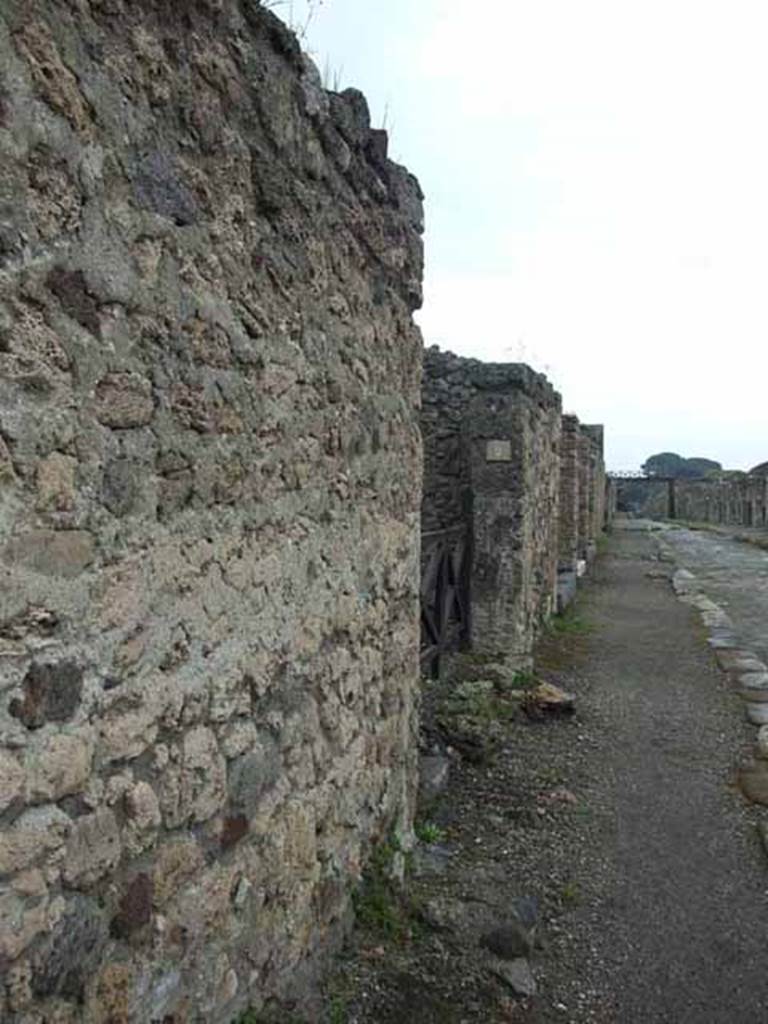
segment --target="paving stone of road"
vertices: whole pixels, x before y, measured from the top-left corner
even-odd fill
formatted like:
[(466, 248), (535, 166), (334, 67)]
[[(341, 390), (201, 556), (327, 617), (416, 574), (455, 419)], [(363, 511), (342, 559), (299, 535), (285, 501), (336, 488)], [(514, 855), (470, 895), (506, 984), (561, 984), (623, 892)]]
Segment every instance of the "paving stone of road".
[(758, 547), (732, 539), (719, 533), (670, 526), (663, 531), (664, 540), (673, 549), (677, 563), (696, 574), (702, 590), (726, 611), (741, 642), (764, 660), (768, 660), (768, 552)]

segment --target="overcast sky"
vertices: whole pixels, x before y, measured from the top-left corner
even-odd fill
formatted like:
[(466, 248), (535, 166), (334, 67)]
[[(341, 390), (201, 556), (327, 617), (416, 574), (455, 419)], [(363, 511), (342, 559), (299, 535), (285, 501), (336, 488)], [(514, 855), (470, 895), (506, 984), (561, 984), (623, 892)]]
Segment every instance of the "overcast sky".
[[(546, 373), (563, 395), (564, 408), (587, 422), (604, 422), (609, 467), (630, 470), (661, 449), (715, 458), (730, 468), (747, 468), (768, 458), (768, 130), (768, 4), (759, 0), (488, 0), (324, 0), (309, 22), (304, 42), (331, 85), (360, 87), (368, 96), (375, 126), (391, 130), (390, 154), (418, 176), (427, 198), (426, 302), (418, 317), (426, 343), (487, 360), (523, 360)], [(306, 22), (307, 0), (293, 0), (277, 10), (300, 26)]]

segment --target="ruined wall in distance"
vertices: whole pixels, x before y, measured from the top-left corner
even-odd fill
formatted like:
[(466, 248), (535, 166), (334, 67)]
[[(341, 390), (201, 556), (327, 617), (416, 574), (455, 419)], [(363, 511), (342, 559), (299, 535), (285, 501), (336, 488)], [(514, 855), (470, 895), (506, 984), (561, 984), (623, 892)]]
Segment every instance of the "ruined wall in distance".
[[(679, 480), (675, 482), (676, 518), (695, 522), (752, 527), (762, 527), (768, 525), (768, 481), (765, 476), (748, 474), (730, 474), (698, 481)], [(666, 516), (666, 509), (658, 511), (660, 503), (659, 496), (648, 506), (657, 514)]]
[(763, 527), (768, 525), (768, 479), (764, 472), (755, 471), (748, 473), (726, 471), (703, 479), (684, 479), (656, 481), (652, 478), (619, 482), (619, 493), (625, 502), (627, 497), (621, 495), (622, 489), (630, 494), (632, 501), (643, 515), (664, 519), (670, 516), (670, 488), (674, 494), (674, 518), (692, 522), (751, 527)]
[(386, 135), (370, 129), (365, 99), (356, 91), (327, 95), (290, 32), (256, 1), (5, 0), (0, 11), (0, 893), (0, 1020), (11, 1022), (228, 1022), (247, 1006), (301, 993), (346, 916), (352, 889), (372, 841), (397, 826), (408, 829), (413, 787), (413, 692), (418, 673), (419, 391), (422, 346), (410, 313), (420, 303), (422, 211), (418, 184), (386, 157)]

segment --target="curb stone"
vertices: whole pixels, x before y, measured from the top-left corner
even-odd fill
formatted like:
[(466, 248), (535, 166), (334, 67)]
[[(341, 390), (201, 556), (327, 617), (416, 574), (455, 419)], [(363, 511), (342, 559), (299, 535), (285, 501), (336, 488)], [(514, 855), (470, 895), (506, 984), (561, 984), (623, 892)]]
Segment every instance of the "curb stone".
[[(768, 759), (768, 668), (754, 652), (742, 646), (734, 630), (734, 624), (722, 607), (705, 594), (696, 575), (688, 569), (679, 568), (671, 575), (671, 586), (679, 601), (695, 608), (708, 632), (707, 642), (712, 650), (720, 670), (727, 675), (736, 693), (743, 702), (746, 718), (749, 723), (760, 727), (754, 752), (758, 761)], [(660, 557), (665, 561), (676, 561), (676, 553), (660, 536), (656, 540)], [(753, 803), (765, 803), (755, 799), (754, 786), (740, 786), (743, 794)], [(759, 826), (762, 838), (768, 853), (768, 820)]]

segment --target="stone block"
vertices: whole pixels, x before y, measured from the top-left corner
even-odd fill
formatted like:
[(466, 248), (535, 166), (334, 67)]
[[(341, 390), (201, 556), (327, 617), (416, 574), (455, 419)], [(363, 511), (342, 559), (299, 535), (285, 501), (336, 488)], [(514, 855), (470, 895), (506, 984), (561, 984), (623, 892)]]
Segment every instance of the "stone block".
[(66, 722), (75, 715), (80, 705), (83, 685), (83, 670), (75, 661), (64, 660), (56, 663), (36, 663), (31, 666), (22, 683), (23, 696), (12, 701), (9, 707), (10, 713), (30, 729), (36, 729), (50, 722)]
[(126, 825), (123, 831), (123, 844), (128, 854), (134, 857), (148, 849), (155, 841), (162, 819), (158, 798), (149, 783), (141, 781), (126, 790), (124, 797), (124, 808), (126, 816)]
[(91, 126), (91, 115), (89, 106), (79, 87), (77, 78), (62, 60), (53, 34), (48, 24), (41, 20), (34, 19), (27, 22), (15, 36), (16, 46), (26, 61), (36, 85), (44, 99), (53, 109), (67, 118), (73, 127), (83, 135), (87, 135)]
[(128, 429), (145, 426), (151, 421), (154, 414), (154, 403), (150, 381), (136, 373), (121, 372), (108, 374), (97, 384), (95, 392), (96, 408), (96, 418), (103, 424), (114, 429)]
[(204, 863), (203, 853), (198, 843), (192, 839), (181, 838), (167, 842), (159, 848), (154, 862), (153, 881), (154, 900), (159, 908), (165, 907), (185, 883), (198, 874)]
[(37, 477), (37, 508), (42, 511), (62, 512), (71, 510), (74, 506), (75, 490), (75, 472), (77, 463), (74, 458), (55, 452), (42, 461), (38, 466)]
[(8, 828), (0, 832), (0, 875), (5, 875), (25, 869), (38, 860), (63, 847), (72, 828), (72, 820), (55, 805), (27, 810)]
[(108, 936), (104, 914), (96, 901), (79, 894), (68, 896), (61, 917), (33, 958), (32, 987), (35, 994), (43, 998), (58, 996), (81, 1003), (86, 984), (98, 963), (102, 947)]
[(115, 814), (107, 808), (100, 808), (95, 812), (77, 819), (74, 823), (68, 840), (62, 874), (65, 884), (72, 888), (87, 889), (119, 864), (121, 854), (121, 843), (119, 830)]
[(112, 920), (110, 930), (113, 936), (120, 938), (127, 938), (150, 922), (152, 918), (153, 895), (154, 891), (152, 878), (143, 872), (136, 875), (127, 886), (119, 901), (118, 912)]
[(0, 750), (0, 814), (16, 802), (22, 799), (26, 788), (26, 777), (24, 769), (16, 756), (9, 752)]
[(94, 537), (86, 530), (63, 530), (59, 531), (34, 529), (21, 534), (6, 545), (4, 556), (5, 561), (11, 565), (52, 577), (73, 578), (81, 574), (94, 560)]
[(64, 900), (60, 898), (49, 900), (29, 900), (11, 891), (0, 892), (0, 962), (14, 961), (39, 936), (45, 934), (53, 927), (63, 911)]
[(90, 775), (93, 751), (93, 743), (89, 736), (59, 732), (48, 737), (42, 746), (29, 752), (26, 764), (28, 783), (28, 798), (30, 802), (56, 802), (65, 796), (81, 792), (85, 789)]
[(218, 748), (215, 736), (211, 730), (200, 725), (186, 734), (178, 753), (178, 763), (169, 765), (160, 781), (160, 802), (166, 827), (174, 828), (191, 821), (202, 822), (213, 816), (226, 802), (226, 764)]

